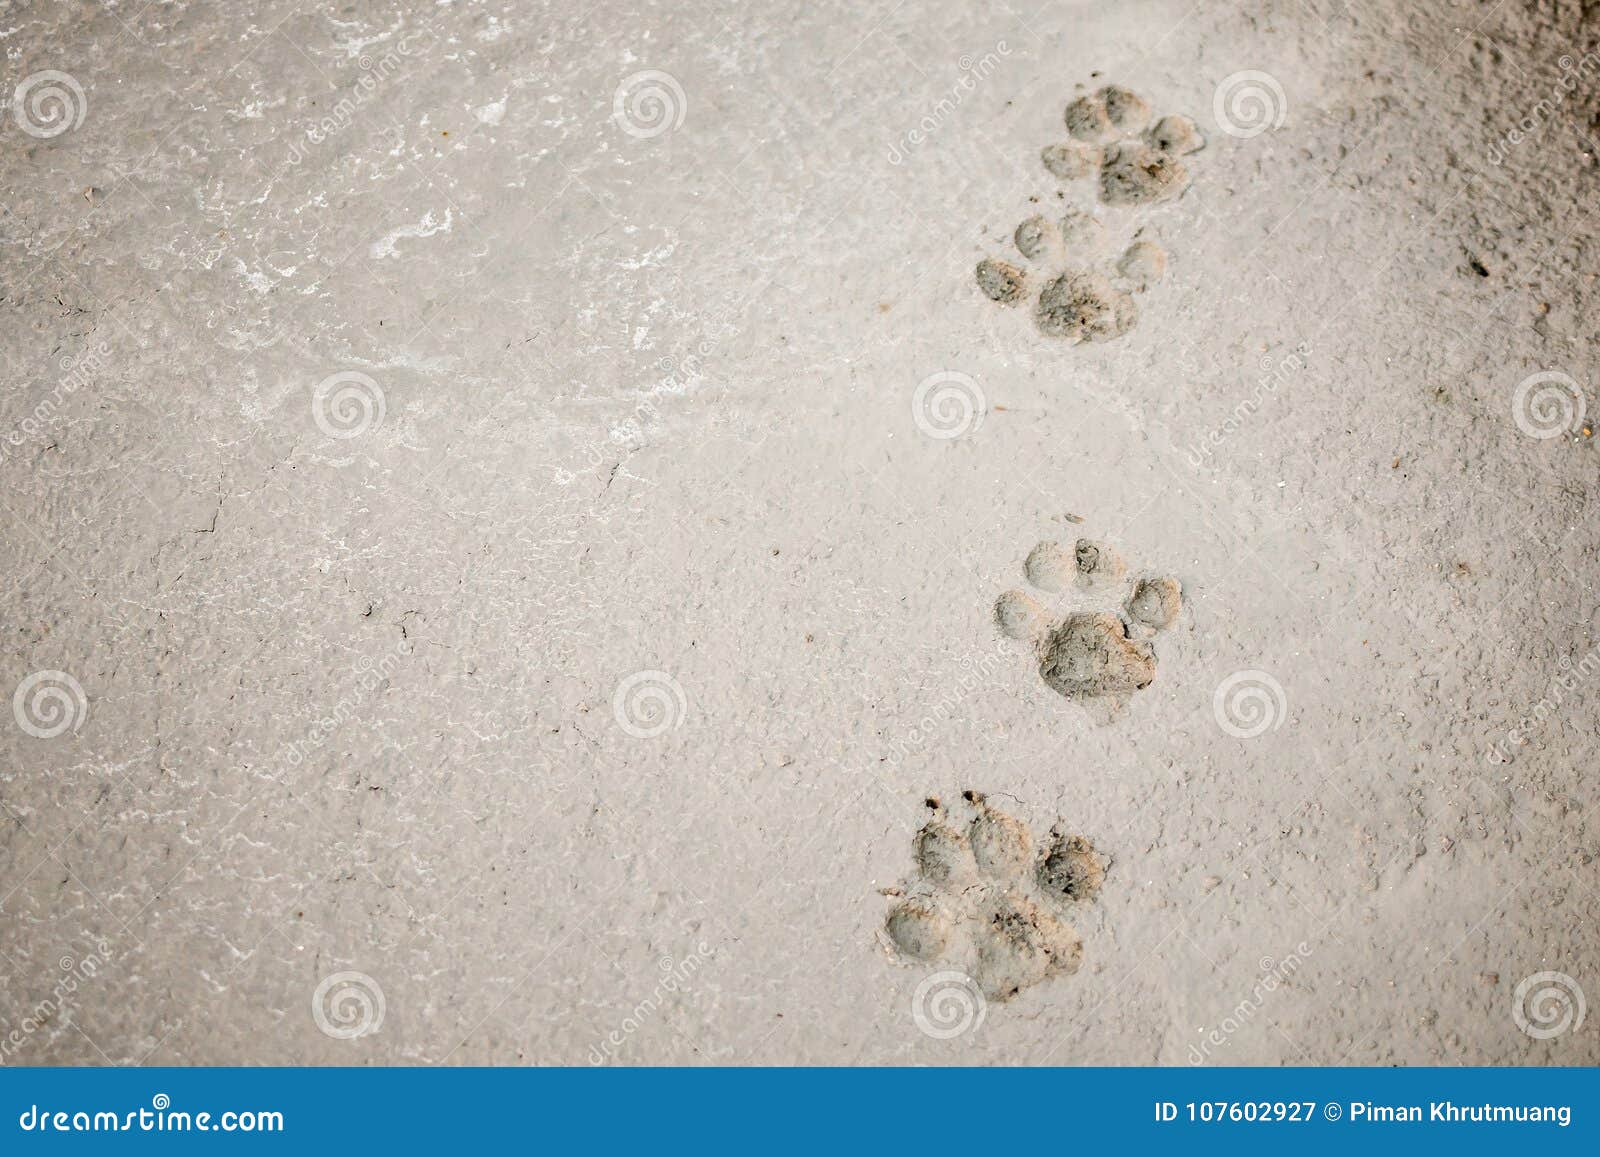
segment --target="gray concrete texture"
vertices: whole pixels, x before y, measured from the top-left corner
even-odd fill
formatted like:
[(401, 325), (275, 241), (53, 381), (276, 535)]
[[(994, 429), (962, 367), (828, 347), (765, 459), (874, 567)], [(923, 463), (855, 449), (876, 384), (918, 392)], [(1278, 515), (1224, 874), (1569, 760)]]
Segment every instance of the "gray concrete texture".
[(190, 3), (3, 5), (0, 488), (5, 642), (0, 657), (0, 1051), (6, 1064), (1597, 1063), (1600, 897), (1597, 748), (1595, 228), (1600, 22), (1580, 5), (1317, 0), (1091, 3)]

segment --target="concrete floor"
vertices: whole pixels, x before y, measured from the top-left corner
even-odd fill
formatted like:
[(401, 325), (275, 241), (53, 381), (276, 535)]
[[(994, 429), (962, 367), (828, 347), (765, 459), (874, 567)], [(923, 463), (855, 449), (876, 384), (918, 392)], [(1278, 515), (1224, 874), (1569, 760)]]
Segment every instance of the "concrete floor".
[[(1600, 25), (1571, 5), (1317, 0), (1014, 5), (359, 3), (179, 3), (4, 5), (0, 531), (6, 562), (0, 684), (14, 709), (0, 735), (0, 1046), (6, 1064), (1597, 1063), (1600, 1038), (1582, 995), (1600, 993), (1596, 548), (1594, 143), (1600, 136)], [(1114, 543), (1130, 572), (1182, 584), (1178, 621), (1150, 640), (1153, 683), (1087, 704), (1059, 696), (992, 613), (1038, 542)], [(979, 894), (923, 878), (912, 851), (932, 798), (953, 825), (973, 819), (969, 789), (1045, 847), (1053, 827), (1088, 839), (1108, 870), (1098, 892), (994, 946), (991, 907), (1030, 890), (1028, 863)], [(1181, 197), (1129, 206), (1044, 167), (1069, 101), (1114, 81), (1200, 129)], [(1138, 310), (1116, 340), (1072, 345), (978, 291), (973, 267), (988, 256), (1026, 270), (1030, 296), (1061, 268), (1103, 267)], [(884, 924), (902, 894), (929, 895), (970, 947), (912, 962)], [(1014, 228), (1035, 213), (1079, 222), (1042, 273), (1014, 250)], [(1044, 611), (1124, 612), (1117, 583), (1037, 594)], [(1136, 287), (1113, 266), (1135, 240), (1166, 253), (1165, 277)]]

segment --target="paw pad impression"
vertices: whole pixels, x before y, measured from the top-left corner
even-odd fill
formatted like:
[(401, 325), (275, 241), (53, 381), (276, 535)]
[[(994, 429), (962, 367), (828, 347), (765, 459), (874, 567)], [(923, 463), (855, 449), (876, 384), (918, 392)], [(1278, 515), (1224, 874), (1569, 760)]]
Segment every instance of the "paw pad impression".
[[(1137, 578), (1119, 614), (1102, 609), (1074, 609), (1057, 620), (1036, 597), (1022, 590), (1007, 590), (997, 600), (994, 611), (995, 622), (1005, 636), (1034, 645), (1041, 677), (1050, 688), (1069, 699), (1126, 699), (1153, 683), (1158, 660), (1148, 636), (1171, 626), (1182, 610), (1182, 586), (1172, 577), (1148, 575)], [(1089, 539), (1078, 539), (1070, 553), (1055, 541), (1040, 542), (1029, 554), (1022, 567), (1028, 583), (1039, 591), (1055, 594), (1076, 592), (1084, 602), (1101, 604), (1126, 583), (1127, 563), (1111, 544)]]
[(1039, 851), (1026, 824), (991, 806), (981, 794), (968, 790), (960, 818), (950, 813), (936, 800), (928, 801), (932, 815), (913, 840), (914, 872), (885, 921), (884, 931), (896, 956), (905, 962), (930, 963), (943, 960), (963, 969), (989, 1000), (1003, 1001), (1048, 978), (1077, 972), (1082, 956), (1082, 939), (1064, 917), (1076, 906), (1095, 901), (1105, 878), (1109, 862), (1081, 835), (1067, 835), (1059, 825), (1051, 832), (1047, 847)]
[(1101, 200), (1108, 204), (1141, 204), (1176, 198), (1189, 183), (1188, 168), (1180, 158), (1204, 148), (1204, 140), (1194, 120), (1182, 115), (1167, 115), (1151, 124), (1152, 112), (1143, 98), (1120, 85), (1107, 85), (1092, 93), (1079, 96), (1067, 105), (1063, 118), (1071, 141), (1045, 147), (1040, 156), (1048, 171), (1064, 180), (1075, 180), (1098, 172)]
[[(1017, 227), (1013, 239), (1024, 260), (1047, 267), (1037, 282), (1026, 269), (992, 256), (977, 263), (978, 288), (991, 300), (1011, 306), (1037, 294), (1032, 316), (1040, 332), (1072, 343), (1112, 341), (1130, 331), (1139, 313), (1133, 296), (1161, 280), (1167, 266), (1166, 252), (1152, 240), (1136, 237), (1114, 260), (1105, 253), (1107, 228), (1094, 212), (1074, 207), (1058, 222), (1036, 214)], [(1121, 86), (1108, 85), (1070, 101), (1063, 116), (1070, 140), (1044, 147), (1040, 155), (1046, 171), (1065, 183), (1096, 176), (1101, 203), (1113, 207), (1138, 206), (1176, 199), (1190, 183), (1189, 171), (1181, 157), (1204, 146), (1203, 140), (1192, 119), (1169, 114), (1152, 123), (1151, 109), (1141, 96)]]
[(1046, 335), (1068, 339), (1069, 343), (1110, 341), (1123, 335), (1136, 323), (1138, 311), (1132, 295), (1159, 280), (1166, 267), (1166, 254), (1152, 241), (1138, 240), (1114, 261), (1106, 257), (1106, 228), (1098, 216), (1074, 210), (1055, 221), (1038, 214), (1020, 223), (1012, 236), (1018, 251), (1028, 262), (1047, 267), (1043, 279), (1008, 261), (989, 256), (976, 266), (976, 280), (983, 295), (1003, 305), (1016, 305), (1038, 291), (1032, 315), (1039, 330)]

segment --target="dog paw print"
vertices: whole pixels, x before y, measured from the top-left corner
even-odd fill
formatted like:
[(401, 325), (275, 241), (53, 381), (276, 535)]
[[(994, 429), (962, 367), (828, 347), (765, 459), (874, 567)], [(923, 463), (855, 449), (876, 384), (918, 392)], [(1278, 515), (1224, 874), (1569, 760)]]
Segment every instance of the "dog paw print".
[[(1028, 262), (1047, 266), (1033, 313), (1040, 332), (1072, 342), (1112, 340), (1130, 331), (1138, 317), (1133, 294), (1142, 292), (1161, 279), (1167, 265), (1167, 253), (1154, 241), (1136, 236), (1113, 262), (1106, 257), (1106, 229), (1095, 213), (1074, 207), (1058, 222), (1036, 216), (1020, 224), (1014, 235), (1017, 249)], [(1141, 96), (1121, 86), (1110, 85), (1072, 100), (1063, 116), (1071, 139), (1044, 147), (1040, 157), (1048, 172), (1066, 183), (1095, 175), (1102, 204), (1115, 208), (1153, 204), (1179, 197), (1191, 179), (1182, 157), (1201, 148), (1204, 142), (1192, 119), (1171, 114), (1153, 122), (1150, 108)], [(979, 262), (975, 275), (981, 292), (999, 304), (1014, 305), (1032, 296), (1033, 281), (1027, 270), (1007, 260), (991, 257)]]
[(1040, 156), (1046, 168), (1060, 179), (1069, 181), (1097, 174), (1100, 200), (1109, 205), (1140, 205), (1175, 199), (1191, 181), (1188, 167), (1180, 158), (1201, 149), (1205, 143), (1193, 119), (1180, 115), (1168, 115), (1152, 122), (1151, 108), (1141, 96), (1122, 86), (1109, 85), (1075, 99), (1067, 105), (1063, 118), (1071, 140), (1044, 148)]
[(960, 969), (989, 1000), (1006, 1001), (1040, 981), (1078, 971), (1082, 957), (1082, 940), (1067, 919), (1076, 910), (1097, 900), (1110, 863), (1085, 838), (1057, 825), (1041, 850), (1025, 824), (989, 804), (981, 794), (967, 790), (958, 816), (935, 799), (926, 801), (932, 814), (913, 840), (914, 871), (885, 920), (884, 932), (895, 956), (903, 962), (925, 965), (940, 962)]
[[(1033, 313), (1038, 330), (1047, 335), (1067, 339), (1070, 343), (1108, 341), (1124, 335), (1137, 321), (1137, 307), (1132, 295), (1159, 279), (1166, 266), (1166, 253), (1152, 241), (1138, 239), (1113, 263), (1107, 257), (1107, 230), (1096, 214), (1074, 209), (1056, 221), (1037, 214), (1018, 225), (1012, 237), (1018, 251), (1031, 265), (1045, 268)], [(1009, 262), (989, 257), (978, 264), (976, 274), (980, 290), (992, 300), (1009, 305), (1030, 297), (1034, 275)]]
[[(1158, 661), (1150, 637), (1174, 624), (1182, 609), (1182, 586), (1170, 576), (1141, 575), (1129, 585), (1127, 563), (1111, 544), (1080, 538), (1070, 552), (1054, 541), (1042, 542), (1029, 553), (1023, 568), (1028, 584), (1037, 590), (1088, 605), (1054, 618), (1037, 597), (1018, 589), (1001, 594), (994, 609), (996, 625), (1008, 638), (1032, 644), (1043, 680), (1053, 690), (1070, 700), (1109, 699), (1122, 702), (1154, 682)], [(1102, 609), (1110, 597), (1123, 591), (1127, 594), (1117, 613)]]

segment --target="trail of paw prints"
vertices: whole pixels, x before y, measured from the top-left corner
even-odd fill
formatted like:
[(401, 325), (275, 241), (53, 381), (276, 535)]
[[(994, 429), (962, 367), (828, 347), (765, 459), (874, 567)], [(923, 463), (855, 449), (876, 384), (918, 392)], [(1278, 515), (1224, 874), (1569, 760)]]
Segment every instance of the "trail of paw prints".
[(1081, 605), (1056, 618), (1035, 596), (1022, 590), (1008, 590), (999, 597), (994, 608), (995, 623), (1006, 637), (1032, 645), (1041, 677), (1050, 688), (1071, 701), (1107, 701), (1114, 709), (1154, 682), (1158, 661), (1150, 638), (1174, 624), (1181, 612), (1184, 598), (1177, 579), (1148, 573), (1129, 580), (1127, 562), (1112, 544), (1079, 538), (1070, 552), (1054, 541), (1039, 542), (1022, 566), (1027, 583), (1038, 591), (1065, 597)]
[(972, 983), (985, 1000), (1004, 1002), (1041, 981), (1077, 972), (1082, 960), (1082, 940), (1068, 919), (1095, 903), (1111, 863), (1085, 838), (1057, 823), (1043, 848), (1037, 848), (1027, 825), (990, 805), (980, 793), (967, 791), (954, 812), (935, 799), (926, 801), (932, 815), (913, 839), (914, 871), (904, 885), (888, 892), (898, 898), (885, 920), (884, 933), (895, 959), (923, 967), (939, 963)]
[[(1039, 286), (1032, 315), (1040, 332), (1072, 343), (1112, 341), (1128, 332), (1137, 321), (1138, 309), (1133, 295), (1145, 291), (1164, 276), (1168, 255), (1157, 242), (1137, 234), (1113, 261), (1104, 221), (1091, 209), (1071, 207), (1059, 221), (1036, 215), (1018, 225), (1013, 237), (1017, 250), (1036, 274), (1010, 261), (989, 256), (978, 263), (975, 276), (981, 293), (1000, 304), (1015, 305), (1033, 297), (1036, 282)], [(1150, 106), (1131, 90), (1112, 85), (1074, 99), (1067, 107), (1064, 118), (1071, 140), (1043, 148), (1040, 159), (1051, 174), (1066, 183), (1095, 175), (1101, 203), (1113, 207), (1138, 207), (1175, 199), (1187, 188), (1191, 177), (1182, 157), (1204, 146), (1196, 123), (1184, 116), (1168, 115), (1151, 124)]]

